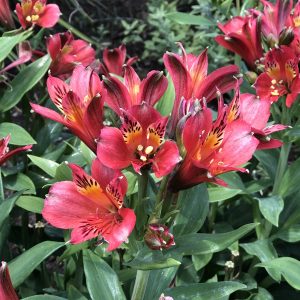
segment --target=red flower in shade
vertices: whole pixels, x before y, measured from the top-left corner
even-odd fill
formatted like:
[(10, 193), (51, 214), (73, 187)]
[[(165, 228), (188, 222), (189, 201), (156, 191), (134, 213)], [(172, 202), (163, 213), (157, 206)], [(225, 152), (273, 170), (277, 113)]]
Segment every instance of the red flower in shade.
[(125, 62), (126, 58), (126, 49), (125, 45), (121, 44), (118, 48), (111, 49), (105, 48), (103, 52), (103, 64), (101, 64), (101, 71), (105, 76), (109, 76), (109, 73), (112, 73), (122, 77), (123, 73), (123, 67), (125, 63), (127, 66), (131, 66), (133, 63), (137, 61), (138, 57), (134, 57), (130, 58)]
[(115, 169), (122, 169), (128, 167), (131, 163), (136, 172), (140, 173), (140, 169), (145, 166), (151, 166), (156, 176), (159, 177), (169, 174), (180, 160), (178, 149), (176, 143), (172, 141), (164, 141), (165, 129), (168, 118), (160, 115), (156, 110), (146, 103), (141, 103), (143, 104), (132, 106), (128, 111), (124, 111), (122, 119), (123, 123), (121, 129), (109, 127), (103, 128), (100, 135), (97, 151), (97, 155), (101, 162), (108, 167)]
[(155, 250), (169, 249), (171, 246), (175, 245), (174, 238), (173, 234), (170, 233), (168, 227), (164, 225), (160, 224), (149, 224), (148, 230), (144, 238), (146, 244), (150, 249)]
[(73, 229), (71, 235), (71, 243), (76, 244), (99, 236), (104, 239), (109, 243), (108, 251), (116, 249), (122, 242), (126, 241), (134, 227), (136, 219), (135, 215), (132, 209), (123, 207), (123, 198), (127, 190), (127, 181), (120, 171), (109, 169), (102, 165), (97, 158), (92, 164), (91, 176), (87, 175), (79, 166), (72, 164), (69, 165), (72, 170), (73, 176), (73, 181), (66, 181), (55, 183), (50, 189), (45, 201), (45, 205), (42, 213), (44, 218), (53, 226), (64, 229)]
[(95, 51), (88, 43), (84, 41), (79, 39), (75, 40), (73, 36), (69, 31), (64, 33), (58, 33), (52, 36), (47, 39), (47, 49), (51, 57), (52, 61), (50, 68), (51, 74), (54, 76), (63, 76), (68, 77), (72, 72), (76, 65), (81, 64), (84, 66), (90, 65), (95, 59)]
[(242, 57), (242, 58), (250, 69), (255, 70), (256, 68), (256, 63), (263, 55), (263, 51), (261, 43), (261, 33), (259, 23), (255, 17), (249, 15), (244, 17), (238, 16), (234, 17), (225, 24), (223, 25), (218, 22), (218, 26), (225, 35), (218, 35), (215, 39), (220, 45), (229, 50), (237, 54)]
[(14, 22), (12, 16), (11, 10), (9, 6), (9, 1), (7, 0), (0, 0), (0, 24), (1, 24), (6, 27), (10, 28), (14, 28)]
[(61, 14), (59, 7), (55, 4), (46, 4), (47, 0), (22, 0), (21, 3), (16, 5), (16, 11), (19, 21), (24, 29), (33, 25), (37, 25), (41, 27), (48, 28), (53, 27), (58, 21)]
[(14, 149), (14, 150), (9, 151), (8, 144), (10, 140), (10, 135), (9, 135), (4, 138), (0, 139), (0, 166), (12, 156), (20, 152), (28, 150), (32, 148), (32, 145), (28, 145)]
[(265, 58), (265, 66), (264, 73), (260, 74), (255, 83), (256, 92), (259, 97), (268, 99), (272, 102), (277, 101), (280, 96), (287, 95), (286, 104), (289, 108), (295, 100), (297, 96), (300, 92), (300, 85), (298, 63), (298, 59), (295, 54), (293, 50), (286, 46), (281, 46), (283, 47), (273, 49), (268, 52)]
[(240, 119), (250, 124), (255, 137), (259, 139), (260, 142), (257, 149), (267, 149), (280, 147), (282, 144), (282, 142), (276, 139), (271, 139), (269, 136), (271, 133), (283, 130), (287, 128), (287, 126), (279, 124), (267, 126), (268, 121), (270, 116), (270, 108), (271, 104), (269, 100), (265, 99), (260, 99), (252, 94), (241, 94), (239, 100), (240, 111), (239, 112), (239, 119)]
[(179, 109), (182, 98), (186, 99), (187, 101), (191, 101), (195, 99), (200, 99), (204, 98), (209, 101), (216, 97), (216, 86), (223, 93), (233, 88), (235, 84), (234, 75), (237, 75), (238, 71), (238, 67), (233, 65), (217, 69), (217, 70), (208, 75), (207, 74), (208, 63), (207, 50), (205, 50), (198, 56), (191, 54), (187, 54), (181, 44), (179, 44), (182, 50), (182, 56), (172, 53), (166, 53), (163, 57), (164, 63), (171, 76), (175, 89), (175, 100), (172, 113), (171, 122), (171, 130), (174, 131), (179, 118)]
[(19, 300), (19, 298), (16, 293), (13, 287), (10, 276), (8, 268), (6, 262), (1, 262), (0, 269), (0, 299), (3, 300)]
[(96, 140), (99, 136), (101, 130), (103, 126), (102, 122), (103, 106), (102, 93), (100, 80), (97, 74), (90, 68), (86, 69), (82, 66), (77, 66), (74, 71), (71, 78), (70, 85), (68, 85), (60, 79), (55, 77), (49, 76), (47, 83), (48, 91), (53, 102), (62, 114), (57, 113), (53, 110), (31, 103), (33, 110), (45, 117), (61, 123), (67, 127), (85, 143), (92, 150), (96, 153)]
[(245, 173), (246, 169), (238, 167), (250, 160), (259, 142), (251, 133), (251, 126), (244, 121), (238, 119), (238, 107), (234, 106), (229, 109), (224, 105), (221, 97), (219, 103), (217, 120), (213, 121), (212, 112), (205, 105), (188, 118), (183, 128), (182, 139), (186, 154), (182, 164), (175, 174), (170, 183), (170, 187), (175, 191), (182, 189), (187, 188), (202, 182), (213, 182), (222, 185), (226, 185), (226, 183), (215, 176), (227, 172), (237, 170)]
[(300, 2), (298, 1), (295, 6), (294, 9), (292, 16), (293, 26), (297, 28), (298, 27), (300, 27)]
[(122, 115), (122, 110), (127, 110), (134, 105), (138, 105), (144, 102), (152, 106), (162, 97), (168, 85), (168, 81), (162, 72), (156, 71), (152, 71), (148, 73), (146, 78), (141, 81), (137, 74), (131, 66), (125, 66), (124, 79), (124, 83), (117, 78), (116, 77), (104, 78), (103, 82), (107, 92), (105, 100), (107, 102), (108, 106), (112, 108), (117, 114)]

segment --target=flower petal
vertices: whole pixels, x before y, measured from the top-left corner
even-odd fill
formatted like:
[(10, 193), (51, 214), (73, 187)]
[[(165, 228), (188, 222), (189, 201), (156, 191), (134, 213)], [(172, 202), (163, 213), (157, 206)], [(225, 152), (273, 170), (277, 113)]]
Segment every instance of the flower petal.
[(39, 19), (37, 23), (40, 26), (46, 28), (50, 28), (54, 26), (58, 21), (61, 14), (59, 7), (55, 4), (49, 4), (45, 6), (45, 7), (42, 14), (39, 17)]

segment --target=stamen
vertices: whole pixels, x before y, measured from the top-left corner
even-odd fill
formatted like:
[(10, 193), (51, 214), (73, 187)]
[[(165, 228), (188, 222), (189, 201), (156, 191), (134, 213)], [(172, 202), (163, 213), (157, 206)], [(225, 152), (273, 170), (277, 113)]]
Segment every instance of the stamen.
[(273, 84), (273, 85), (277, 83), (276, 79), (272, 79), (271, 83)]
[(32, 18), (31, 20), (31, 16), (27, 16), (26, 19), (27, 22), (31, 22)]
[(147, 154), (147, 155), (151, 153), (153, 150), (154, 149), (153, 146), (148, 146), (145, 150), (145, 154)]
[(140, 160), (144, 162), (148, 161), (147, 160), (146, 156), (142, 155), (141, 157), (140, 155)]
[(142, 151), (143, 150), (143, 146), (142, 145), (138, 145), (137, 149), (138, 151)]

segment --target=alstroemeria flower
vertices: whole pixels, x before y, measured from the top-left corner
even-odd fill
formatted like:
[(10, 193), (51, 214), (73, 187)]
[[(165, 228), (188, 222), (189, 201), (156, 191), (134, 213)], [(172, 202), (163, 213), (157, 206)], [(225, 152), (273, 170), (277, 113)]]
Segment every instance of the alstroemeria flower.
[(9, 271), (7, 265), (7, 263), (2, 261), (0, 265), (0, 299), (3, 300), (19, 300), (19, 298), (16, 293), (13, 287), (10, 276)]
[(148, 73), (146, 78), (141, 81), (139, 77), (135, 71), (131, 66), (124, 66), (124, 82), (121, 82), (117, 77), (104, 78), (103, 82), (107, 92), (105, 100), (109, 107), (113, 109), (118, 115), (122, 114), (121, 110), (127, 110), (134, 105), (138, 105), (144, 102), (152, 106), (162, 97), (167, 88), (168, 84), (168, 80), (163, 74), (163, 72), (156, 71), (152, 71)]
[(8, 146), (10, 139), (10, 135), (9, 135), (1, 139), (0, 140), (0, 166), (11, 157), (14, 155), (15, 155), (20, 152), (22, 152), (28, 150), (32, 148), (32, 145), (28, 145), (14, 149), (10, 151), (8, 147)]
[(54, 26), (58, 21), (61, 14), (59, 7), (55, 4), (46, 4), (48, 0), (22, 0), (21, 3), (17, 3), (16, 7), (16, 11), (19, 21), (24, 29), (33, 25), (37, 25), (46, 28), (50, 28)]
[(47, 48), (48, 52), (51, 56), (52, 62), (50, 66), (51, 76), (63, 76), (65, 77), (70, 75), (75, 67), (79, 64), (86, 66), (90, 65), (95, 59), (95, 50), (86, 42), (80, 39), (75, 40), (71, 32), (66, 32), (64, 33), (58, 33), (52, 36), (47, 39)]
[(74, 70), (69, 85), (60, 79), (49, 75), (47, 82), (48, 91), (51, 99), (62, 114), (55, 112), (55, 111), (39, 105), (31, 103), (31, 105), (34, 111), (45, 117), (55, 121), (61, 123), (67, 127), (76, 135), (92, 150), (96, 153), (96, 140), (98, 137), (103, 126), (102, 120), (103, 110), (103, 104), (101, 84), (99, 77), (92, 69), (81, 66), (77, 66)]
[(292, 16), (292, 19), (294, 27), (300, 27), (300, 3), (298, 0), (294, 8)]
[(90, 239), (98, 237), (102, 238), (109, 243), (107, 250), (111, 251), (119, 247), (129, 236), (135, 225), (136, 217), (133, 210), (128, 208), (123, 208), (123, 199), (127, 190), (127, 181), (125, 176), (118, 170), (112, 170), (102, 165), (97, 158), (92, 162), (91, 176), (87, 174), (78, 166), (74, 164), (69, 165), (72, 170), (73, 176), (73, 181), (65, 181), (56, 183), (51, 187), (45, 200), (45, 204), (42, 213), (43, 217), (53, 226), (64, 229), (72, 229), (71, 238), (71, 243), (77, 244)]
[(172, 141), (164, 141), (165, 129), (168, 118), (160, 115), (156, 110), (146, 103), (133, 106), (127, 111), (123, 111), (122, 121), (122, 125), (120, 129), (111, 127), (102, 128), (99, 139), (97, 151), (97, 155), (101, 162), (108, 167), (116, 169), (122, 169), (127, 167), (131, 164), (137, 173), (140, 173), (140, 169), (147, 166), (151, 167), (156, 176), (159, 177), (169, 174), (180, 160), (178, 149), (176, 143)]
[(281, 46), (283, 47), (273, 49), (268, 52), (265, 58), (265, 68), (264, 73), (260, 74), (256, 81), (254, 85), (256, 90), (257, 95), (261, 98), (265, 98), (270, 100), (272, 102), (277, 101), (280, 96), (287, 95), (286, 100), (286, 104), (289, 108), (295, 100), (297, 96), (300, 92), (300, 82), (298, 64), (298, 59), (295, 54), (293, 50), (286, 46)]
[(255, 136), (260, 142), (257, 149), (268, 149), (280, 147), (283, 143), (279, 140), (270, 138), (270, 135), (275, 132), (283, 130), (287, 128), (287, 126), (279, 124), (267, 126), (268, 121), (271, 113), (270, 111), (271, 103), (268, 99), (261, 99), (252, 94), (241, 94), (239, 100), (239, 107), (240, 105), (239, 113), (239, 119), (244, 121), (251, 125), (251, 129)]
[(14, 61), (1, 70), (0, 69), (0, 74), (1, 74), (21, 64), (23, 64), (31, 60), (32, 56), (32, 50), (29, 42), (27, 41), (22, 41), (18, 46), (18, 58)]
[(186, 54), (185, 50), (181, 44), (179, 44), (182, 50), (182, 55), (171, 53), (164, 54), (163, 59), (166, 67), (171, 76), (175, 89), (175, 100), (172, 113), (171, 122), (171, 130), (174, 131), (179, 118), (179, 109), (182, 98), (188, 101), (192, 101), (196, 99), (200, 99), (204, 98), (209, 101), (215, 98), (217, 88), (223, 93), (227, 92), (235, 86), (236, 79), (233, 76), (238, 74), (239, 70), (237, 66), (233, 65), (220, 68), (207, 75), (208, 64), (207, 49), (205, 50), (198, 56), (191, 54)]
[(4, 26), (10, 28), (14, 28), (14, 22), (12, 16), (11, 10), (9, 5), (9, 1), (7, 0), (0, 0), (0, 23)]
[(251, 126), (244, 121), (238, 119), (238, 107), (233, 107), (229, 110), (223, 103), (220, 97), (219, 102), (218, 115), (217, 119), (213, 121), (211, 110), (204, 104), (202, 108), (198, 108), (194, 114), (188, 118), (184, 126), (182, 134), (182, 139), (186, 154), (183, 162), (171, 180), (170, 187), (175, 191), (193, 186), (202, 182), (211, 182), (226, 186), (225, 182), (215, 176), (231, 171), (238, 171), (247, 172), (245, 168), (239, 167), (250, 160), (259, 142), (252, 134)]
[(245, 61), (247, 65), (250, 69), (255, 70), (256, 68), (256, 63), (259, 59), (263, 57), (263, 51), (261, 43), (261, 29), (257, 20), (257, 19), (250, 15), (244, 17), (240, 16), (234, 17), (225, 24), (218, 23), (218, 26), (222, 32), (226, 35), (218, 35), (215, 39), (220, 45), (229, 50), (239, 55)]
[(116, 75), (121, 76), (123, 75), (123, 68), (125, 63), (127, 66), (131, 66), (138, 58), (137, 56), (135, 57), (129, 58), (126, 62), (126, 46), (123, 44), (117, 48), (111, 49), (105, 48), (103, 52), (103, 63), (100, 67), (102, 72), (105, 76), (109, 76), (109, 73), (112, 73)]

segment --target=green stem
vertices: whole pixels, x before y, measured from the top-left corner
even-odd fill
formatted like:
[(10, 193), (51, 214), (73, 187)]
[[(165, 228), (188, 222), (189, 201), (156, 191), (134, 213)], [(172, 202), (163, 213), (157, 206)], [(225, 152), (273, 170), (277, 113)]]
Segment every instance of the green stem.
[(213, 202), (212, 204), (211, 202), (210, 213), (209, 211), (208, 222), (208, 230), (209, 232), (213, 232), (214, 227), (215, 223), (215, 219), (217, 214), (218, 206), (218, 202)]
[(0, 205), (4, 200), (4, 190), (2, 176), (1, 167), (0, 169)]
[(91, 44), (97, 44), (97, 42), (90, 38), (86, 35), (71, 25), (67, 22), (60, 18), (58, 23), (62, 26), (67, 29), (75, 35)]
[(149, 279), (150, 271), (147, 271), (139, 270), (138, 269), (136, 278), (132, 295), (131, 300), (142, 300), (144, 297), (146, 290), (148, 279)]
[(258, 201), (254, 199), (250, 199), (252, 200), (253, 214), (254, 222), (256, 223), (260, 223), (259, 225), (255, 227), (256, 233), (258, 239), (262, 239), (263, 236), (262, 231), (262, 220), (259, 207)]

